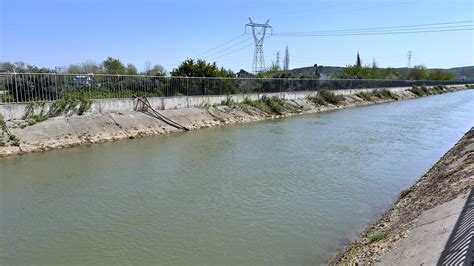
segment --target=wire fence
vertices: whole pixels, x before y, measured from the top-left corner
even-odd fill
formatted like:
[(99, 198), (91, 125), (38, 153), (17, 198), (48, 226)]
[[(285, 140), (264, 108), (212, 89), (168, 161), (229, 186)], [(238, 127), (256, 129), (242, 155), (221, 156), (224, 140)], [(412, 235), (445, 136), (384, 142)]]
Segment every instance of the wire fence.
[(282, 79), (271, 78), (267, 79), (251, 78), (210, 78), (188, 77), (172, 77), (129, 75), (122, 75), (86, 74), (82, 75), (45, 73), (0, 73), (0, 103), (22, 103), (48, 101), (54, 101), (69, 96), (77, 96), (89, 99), (124, 98), (129, 98), (133, 96), (161, 97), (180, 96), (221, 95), (280, 92), (307, 91), (369, 88), (379, 88), (444, 85), (473, 84), (474, 80), (431, 81), (427, 80), (416, 81), (408, 80), (363, 80), (359, 79), (329, 80), (305, 79)]

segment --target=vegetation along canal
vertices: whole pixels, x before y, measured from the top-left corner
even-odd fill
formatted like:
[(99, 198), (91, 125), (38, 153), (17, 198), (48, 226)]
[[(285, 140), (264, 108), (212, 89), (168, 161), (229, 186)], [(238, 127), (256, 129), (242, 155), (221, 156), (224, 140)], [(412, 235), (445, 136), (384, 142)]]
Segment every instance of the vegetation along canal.
[(474, 90), (467, 90), (454, 93), (317, 114), (208, 129), (191, 132), (34, 154), (0, 159), (0, 257), (5, 264), (60, 263), (66, 264), (75, 263), (112, 264), (121, 262), (176, 264), (277, 264), (309, 264), (325, 262), (345, 244), (352, 240), (389, 207), (401, 190), (412, 184), (432, 166), (474, 123)]

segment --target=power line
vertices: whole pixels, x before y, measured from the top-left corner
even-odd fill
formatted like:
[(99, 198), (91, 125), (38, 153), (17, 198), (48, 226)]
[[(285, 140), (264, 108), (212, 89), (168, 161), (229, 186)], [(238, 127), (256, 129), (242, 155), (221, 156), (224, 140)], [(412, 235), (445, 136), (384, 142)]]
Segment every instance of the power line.
[(239, 42), (234, 45), (230, 46), (226, 48), (216, 52), (212, 54), (213, 57), (221, 53), (231, 49), (235, 47), (252, 39), (252, 37), (247, 37), (249, 38), (245, 39), (244, 40)]
[(474, 26), (470, 27), (461, 27), (453, 29), (449, 29), (427, 30), (422, 30), (400, 31), (388, 31), (382, 32), (384, 31), (372, 32), (359, 32), (349, 33), (319, 34), (274, 34), (274, 36), (292, 37), (317, 36), (357, 36), (379, 35), (400, 34), (420, 33), (439, 32), (446, 32), (467, 31), (474, 30)]
[(459, 27), (472, 26), (472, 19), (467, 21), (460, 21), (450, 22), (438, 23), (422, 24), (418, 24), (398, 26), (381, 27), (361, 28), (344, 29), (334, 30), (322, 30), (318, 31), (300, 32), (287, 32), (275, 33), (272, 35), (291, 34), (316, 34), (344, 32), (349, 32), (368, 31), (388, 29), (392, 29), (393, 30), (397, 29), (404, 30), (404, 28), (408, 28), (407, 30), (411, 30), (409, 28), (413, 28), (413, 30), (418, 29), (424, 29), (419, 27), (434, 26), (445, 25), (460, 24), (464, 24), (468, 23), (471, 25), (458, 25), (452, 26), (432, 27), (429, 28), (440, 28)]
[(246, 33), (242, 34), (236, 37), (217, 46), (206, 51), (202, 53), (197, 55), (196, 57), (198, 57), (202, 55), (206, 54), (212, 51), (228, 44), (244, 36), (245, 34)]
[(213, 58), (212, 60), (211, 58), (211, 61), (215, 61), (216, 59), (229, 55), (244, 49), (249, 47), (253, 45), (253, 43), (251, 43), (247, 45), (239, 48), (228, 53), (221, 55), (218, 56)]

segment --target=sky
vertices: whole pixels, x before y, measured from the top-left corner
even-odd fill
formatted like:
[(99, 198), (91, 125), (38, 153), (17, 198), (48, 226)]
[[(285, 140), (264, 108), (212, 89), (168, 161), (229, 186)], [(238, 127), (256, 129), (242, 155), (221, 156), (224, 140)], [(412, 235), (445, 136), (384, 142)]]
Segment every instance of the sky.
[[(276, 61), (276, 54), (279, 50), (282, 58), (287, 45), (290, 56), (290, 68), (318, 65), (339, 66), (354, 64), (358, 51), (364, 64), (371, 64), (375, 60), (380, 67), (404, 67), (408, 65), (407, 52), (412, 51), (411, 65), (422, 64), (431, 68), (445, 68), (474, 65), (474, 31), (425, 32), (416, 34), (327, 36), (278, 36), (274, 33), (292, 32), (327, 31), (364, 28), (401, 26), (466, 21), (474, 21), (474, 2), (470, 0), (403, 0), (397, 1), (369, 0), (345, 1), (339, 0), (262, 0), (258, 1), (244, 0), (237, 1), (211, 0), (156, 0), (0, 0), (0, 61), (19, 61), (45, 67), (62, 67), (87, 61), (101, 62), (108, 56), (118, 58), (125, 64), (132, 63), (140, 70), (144, 68), (145, 62), (163, 65), (169, 72), (187, 58), (203, 58), (235, 71), (242, 69), (251, 70), (254, 51), (253, 40), (249, 30), (245, 35), (245, 26), (250, 16), (254, 22), (263, 23), (269, 18), (274, 34), (266, 37), (263, 46), (266, 66)], [(224, 46), (215, 47), (227, 42)]]

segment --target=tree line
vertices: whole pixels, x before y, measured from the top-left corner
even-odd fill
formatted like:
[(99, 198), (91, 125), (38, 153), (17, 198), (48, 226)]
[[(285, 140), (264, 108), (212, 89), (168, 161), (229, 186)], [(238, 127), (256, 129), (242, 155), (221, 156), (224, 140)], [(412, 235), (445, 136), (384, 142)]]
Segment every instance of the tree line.
[[(232, 70), (217, 66), (216, 62), (211, 63), (201, 59), (185, 59), (179, 66), (168, 73), (163, 66), (146, 62), (143, 71), (139, 72), (133, 64), (125, 64), (117, 58), (108, 57), (100, 63), (88, 61), (78, 64), (72, 64), (63, 69), (52, 69), (43, 67), (39, 67), (21, 62), (6, 62), (0, 63), (0, 72), (31, 73), (55, 73), (78, 74), (105, 74), (128, 75), (167, 76), (176, 76), (199, 77), (236, 77), (283, 78), (309, 78), (318, 79), (320, 78), (323, 67), (315, 64), (313, 73), (309, 76), (297, 76), (288, 69), (281, 69), (278, 65), (273, 64), (266, 70), (256, 75), (256, 76), (243, 70), (235, 74)], [(420, 80), (452, 80), (455, 74), (440, 70), (428, 70), (424, 65), (418, 65), (409, 69), (407, 73), (401, 73), (397, 70), (393, 68), (380, 68), (375, 61), (370, 65), (363, 65), (360, 55), (357, 54), (356, 64), (344, 67), (341, 72), (333, 75), (331, 79), (388, 79), (392, 80), (397, 79)]]
[(421, 65), (417, 65), (409, 69), (407, 73), (401, 73), (397, 70), (393, 68), (380, 68), (375, 61), (375, 59), (371, 65), (363, 65), (361, 57), (358, 52), (355, 64), (344, 67), (341, 73), (336, 76), (336, 78), (343, 79), (389, 79), (391, 80), (396, 79), (419, 80), (450, 80), (454, 79), (454, 74), (449, 72), (443, 71), (438, 69), (434, 70), (428, 70), (425, 66)]

